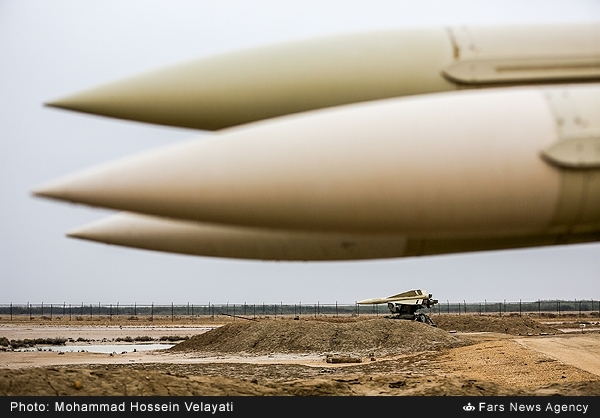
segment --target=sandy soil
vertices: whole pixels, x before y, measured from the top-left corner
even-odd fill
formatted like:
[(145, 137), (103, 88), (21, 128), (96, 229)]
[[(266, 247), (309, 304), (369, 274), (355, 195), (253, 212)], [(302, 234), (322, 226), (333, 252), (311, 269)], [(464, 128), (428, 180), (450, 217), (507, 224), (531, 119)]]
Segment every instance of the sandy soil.
[[(359, 319), (296, 321), (288, 319), (230, 322), (210, 332), (204, 332), (218, 324), (161, 325), (141, 327), (88, 324), (55, 327), (43, 325), (6, 323), (0, 326), (0, 337), (11, 339), (38, 338), (42, 335), (75, 339), (75, 335), (83, 335), (100, 342), (121, 336), (123, 331), (130, 336), (196, 335), (168, 350), (119, 354), (31, 352), (0, 351), (0, 395), (351, 395), (600, 395), (600, 336), (594, 323), (587, 322), (584, 333), (578, 319), (551, 324), (525, 317), (447, 316), (434, 317), (437, 328), (414, 322), (384, 319)], [(360, 363), (334, 363), (334, 357), (343, 362), (360, 359)]]

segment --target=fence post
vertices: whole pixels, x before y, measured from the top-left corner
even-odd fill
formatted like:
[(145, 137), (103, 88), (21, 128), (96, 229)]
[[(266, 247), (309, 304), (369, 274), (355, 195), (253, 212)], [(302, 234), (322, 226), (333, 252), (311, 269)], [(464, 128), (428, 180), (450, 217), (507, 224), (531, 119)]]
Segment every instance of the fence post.
[(522, 311), (521, 300), (520, 298), (519, 305), (519, 314), (520, 318), (522, 315)]
[(12, 322), (13, 317), (12, 319), (13, 316), (12, 303), (12, 302), (10, 304), (10, 319)]
[(172, 301), (171, 311), (172, 315), (171, 314), (172, 318), (172, 323), (174, 320), (174, 305)]
[(153, 323), (153, 307), (154, 305), (152, 301), (151, 308), (151, 320)]

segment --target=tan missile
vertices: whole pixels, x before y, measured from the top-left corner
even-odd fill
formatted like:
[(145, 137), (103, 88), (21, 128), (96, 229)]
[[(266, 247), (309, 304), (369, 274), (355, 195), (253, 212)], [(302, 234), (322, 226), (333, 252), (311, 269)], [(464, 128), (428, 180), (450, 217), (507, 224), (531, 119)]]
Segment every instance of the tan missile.
[(102, 219), (69, 232), (67, 236), (93, 241), (130, 247), (176, 253), (205, 256), (247, 259), (278, 260), (344, 260), (401, 257), (406, 251), (406, 238), (402, 236), (388, 235), (371, 235), (277, 230), (202, 223), (169, 219), (130, 213), (120, 213), (105, 219)]
[(463, 252), (491, 250), (598, 241), (600, 237), (600, 232), (572, 234), (541, 234), (530, 236), (494, 238), (462, 239), (415, 240), (401, 234), (353, 234), (330, 232), (312, 232), (223, 225), (180, 220), (124, 212), (91, 223), (68, 232), (69, 237), (109, 244), (141, 249), (200, 256), (248, 259), (302, 261), (354, 260), (391, 258)]
[(345, 104), (399, 96), (491, 86), (532, 83), (547, 83), (600, 80), (600, 25), (592, 23), (494, 26), (469, 26), (409, 29), (340, 35), (256, 48), (207, 57), (114, 82), (46, 103), (51, 106), (89, 113), (158, 124), (213, 130), (293, 113)]
[(425, 290), (415, 289), (398, 294), (386, 297), (379, 298), (375, 298), (367, 299), (356, 302), (358, 304), (386, 304), (390, 302), (401, 302), (405, 304), (421, 304), (427, 300), (432, 299), (432, 295), (427, 293)]
[(297, 114), (229, 129), (208, 138), (193, 140), (119, 160), (52, 182), (37, 189), (34, 194), (63, 200), (166, 217), (255, 228), (374, 235), (383, 234), (402, 235), (407, 239), (406, 255), (461, 251), (470, 247), (501, 248), (569, 242), (597, 241), (600, 221), (600, 84), (586, 84), (556, 87), (523, 87), (434, 94), (369, 102)]

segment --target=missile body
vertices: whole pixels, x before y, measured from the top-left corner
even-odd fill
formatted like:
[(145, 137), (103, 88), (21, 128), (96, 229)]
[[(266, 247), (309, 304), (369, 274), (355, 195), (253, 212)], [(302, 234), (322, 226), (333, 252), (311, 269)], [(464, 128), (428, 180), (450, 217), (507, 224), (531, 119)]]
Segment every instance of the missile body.
[(208, 57), (115, 82), (50, 102), (49, 106), (131, 120), (209, 130), (214, 130), (288, 114), (327, 107), (392, 97), (491, 86), (532, 83), (546, 83), (600, 80), (600, 26), (596, 24), (547, 24), (486, 27), (469, 26), (423, 29), (408, 29), (344, 35), (282, 44)]
[(392, 302), (400, 302), (408, 304), (420, 304), (422, 301), (427, 300), (432, 298), (432, 295), (427, 293), (425, 290), (417, 289), (408, 291), (399, 294), (381, 298), (375, 298), (367, 299), (355, 302), (360, 305), (377, 304), (382, 304)]
[(34, 194), (63, 200), (166, 217), (244, 227), (316, 233), (386, 235), (405, 242), (402, 256), (599, 240), (600, 219), (600, 84), (586, 84), (556, 87), (525, 87), (436, 94), (355, 104), (278, 118), (221, 131), (212, 137), (185, 142), (99, 166), (38, 188)]
[(243, 259), (302, 261), (361, 260), (490, 250), (588, 242), (600, 240), (600, 232), (561, 234), (541, 234), (529, 236), (468, 239), (430, 239), (426, 241), (411, 239), (402, 234), (354, 234), (330, 232), (314, 232), (233, 226), (180, 220), (124, 212), (91, 223), (68, 232), (69, 237), (134, 248), (191, 255)]
[(162, 218), (131, 213), (121, 213), (76, 229), (67, 234), (71, 237), (130, 247), (185, 254), (218, 257), (271, 260), (343, 260), (399, 257), (405, 253), (406, 241), (405, 236), (389, 235), (371, 235), (339, 233), (276, 230), (270, 229), (211, 224)]

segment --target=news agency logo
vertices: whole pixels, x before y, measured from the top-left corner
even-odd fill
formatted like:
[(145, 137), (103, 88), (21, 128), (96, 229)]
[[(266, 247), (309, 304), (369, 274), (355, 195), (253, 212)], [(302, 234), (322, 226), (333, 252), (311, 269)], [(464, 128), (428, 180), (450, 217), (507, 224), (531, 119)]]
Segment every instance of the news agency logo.
[(466, 411), (470, 412), (475, 410), (475, 407), (469, 402), (467, 405), (463, 406), (463, 410)]

